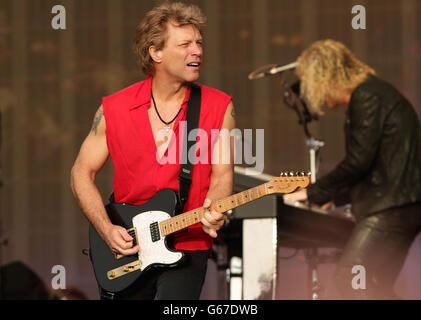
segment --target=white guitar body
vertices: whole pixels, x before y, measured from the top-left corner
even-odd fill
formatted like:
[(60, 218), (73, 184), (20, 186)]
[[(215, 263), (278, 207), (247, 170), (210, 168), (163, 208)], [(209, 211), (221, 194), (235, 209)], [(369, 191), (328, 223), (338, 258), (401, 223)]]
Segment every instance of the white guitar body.
[(153, 222), (160, 222), (172, 218), (169, 214), (163, 211), (147, 211), (133, 217), (132, 222), (133, 222), (133, 226), (136, 230), (138, 242), (140, 249), (138, 253), (138, 257), (141, 262), (140, 270), (142, 271), (151, 265), (155, 264), (166, 265), (172, 265), (178, 262), (184, 255), (180, 252), (171, 251), (166, 247), (165, 236), (160, 235), (160, 240), (153, 242), (151, 237), (151, 233), (149, 227)]

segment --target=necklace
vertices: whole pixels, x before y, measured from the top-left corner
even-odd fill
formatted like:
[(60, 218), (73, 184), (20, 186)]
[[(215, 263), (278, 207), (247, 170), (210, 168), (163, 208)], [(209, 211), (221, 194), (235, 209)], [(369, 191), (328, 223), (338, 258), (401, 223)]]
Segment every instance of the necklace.
[(170, 124), (175, 121), (175, 120), (179, 114), (182, 108), (180, 108), (178, 112), (172, 120), (168, 122), (164, 121), (160, 115), (157, 109), (156, 103), (154, 98), (152, 90), (151, 91), (151, 96), (154, 106), (156, 112), (160, 120), (165, 124), (164, 128), (166, 132), (169, 132), (170, 128)]

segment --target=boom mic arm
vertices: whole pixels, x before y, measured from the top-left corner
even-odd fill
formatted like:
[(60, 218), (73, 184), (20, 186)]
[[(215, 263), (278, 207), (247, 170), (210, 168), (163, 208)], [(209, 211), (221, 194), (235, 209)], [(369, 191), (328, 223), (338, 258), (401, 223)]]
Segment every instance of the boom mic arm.
[(289, 64), (281, 66), (277, 66), (273, 67), (268, 71), (270, 75), (272, 75), (289, 70), (294, 69), (295, 69), (298, 64), (297, 62), (294, 62)]
[(282, 65), (271, 64), (260, 67), (252, 72), (248, 75), (248, 79), (251, 80), (259, 79), (267, 76), (271, 76), (276, 74), (279, 73), (290, 70), (295, 69), (297, 65), (297, 62), (293, 62), (286, 65)]

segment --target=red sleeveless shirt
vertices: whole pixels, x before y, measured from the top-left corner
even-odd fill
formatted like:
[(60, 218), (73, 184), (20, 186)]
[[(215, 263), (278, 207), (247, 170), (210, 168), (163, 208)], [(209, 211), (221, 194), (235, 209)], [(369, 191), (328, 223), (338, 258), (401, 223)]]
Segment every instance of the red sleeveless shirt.
[[(168, 188), (178, 191), (178, 178), (180, 167), (180, 155), (182, 148), (183, 121), (185, 121), (188, 101), (190, 94), (190, 87), (187, 91), (180, 112), (175, 121), (173, 128), (173, 134), (167, 149), (160, 159), (158, 155), (147, 111), (151, 105), (151, 89), (152, 77), (132, 85), (116, 93), (102, 99), (103, 110), (106, 123), (106, 136), (108, 149), (114, 166), (113, 188), (116, 202), (140, 205), (146, 202), (162, 189)], [(211, 150), (218, 137), (216, 129), (221, 129), (225, 113), (231, 97), (221, 91), (201, 85), (201, 107), (199, 125), (199, 140), (196, 145), (196, 157), (200, 161), (193, 166), (191, 186), (188, 199), (183, 211), (188, 211), (202, 206), (209, 188), (211, 171)], [(210, 249), (212, 245), (212, 238), (203, 231), (200, 223), (188, 228), (188, 232), (182, 232), (176, 235), (174, 243), (176, 249), (183, 250), (201, 250)]]

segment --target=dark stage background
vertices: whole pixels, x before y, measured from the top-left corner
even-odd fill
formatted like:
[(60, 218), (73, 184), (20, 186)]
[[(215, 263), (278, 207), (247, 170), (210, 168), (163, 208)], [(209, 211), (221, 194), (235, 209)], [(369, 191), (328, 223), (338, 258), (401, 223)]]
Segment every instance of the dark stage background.
[[(145, 12), (162, 1), (118, 0), (1, 0), (0, 5), (0, 105), (2, 116), (2, 145), (1, 156), (3, 185), (0, 191), (1, 226), (10, 243), (2, 249), (2, 263), (19, 260), (31, 267), (51, 289), (53, 265), (64, 265), (67, 285), (78, 287), (91, 298), (97, 298), (96, 286), (88, 258), (80, 252), (88, 246), (87, 221), (77, 207), (69, 186), (69, 173), (83, 138), (88, 134), (96, 110), (103, 97), (144, 78), (137, 66), (130, 47), (135, 29)], [(232, 94), (236, 108), (238, 128), (265, 129), (265, 173), (276, 175), (283, 170), (309, 170), (308, 155), (302, 128), (298, 125), (296, 115), (283, 104), (278, 78), (274, 77), (253, 81), (247, 79), (248, 73), (260, 66), (270, 63), (286, 64), (293, 61), (309, 44), (318, 39), (331, 38), (344, 42), (361, 59), (376, 69), (379, 75), (399, 88), (421, 114), (421, 93), (419, 89), (421, 60), (421, 1), (413, 0), (300, 0), (202, 0), (193, 2), (200, 6), (209, 19), (205, 33), (205, 50), (200, 82)], [(343, 115), (329, 111), (319, 122), (311, 125), (311, 133), (327, 142), (322, 151), (321, 174), (332, 168), (344, 156), (342, 125)], [(399, 294), (408, 299), (421, 299), (421, 246), (418, 238), (397, 284)], [(302, 279), (305, 275), (305, 265), (299, 258), (280, 269), (285, 273), (280, 275), (280, 297), (284, 299), (305, 298)], [(354, 30), (351, 26), (351, 7), (357, 4), (365, 6), (367, 13), (367, 30)], [(112, 190), (112, 167), (109, 163), (96, 179), (105, 200)], [(66, 30), (53, 30), (51, 8), (59, 3), (66, 8)], [(209, 292), (203, 296), (213, 298)]]

